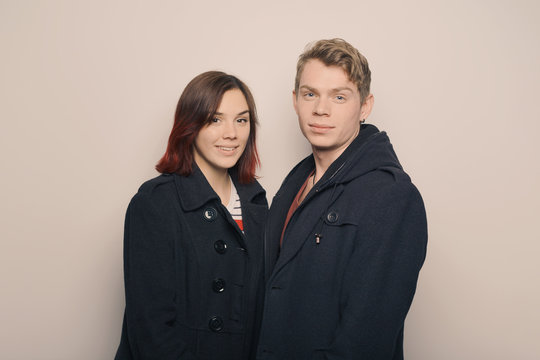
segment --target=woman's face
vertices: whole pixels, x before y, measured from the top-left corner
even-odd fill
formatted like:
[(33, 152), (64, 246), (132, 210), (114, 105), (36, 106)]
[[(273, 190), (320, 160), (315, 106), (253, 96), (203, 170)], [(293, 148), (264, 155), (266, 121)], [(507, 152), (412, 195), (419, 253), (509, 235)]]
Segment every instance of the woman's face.
[(195, 139), (194, 146), (194, 159), (201, 170), (206, 174), (224, 171), (234, 166), (237, 162), (245, 149), (250, 133), (250, 127), (249, 108), (244, 95), (238, 88), (225, 92), (217, 111), (210, 124), (204, 126), (199, 132)]

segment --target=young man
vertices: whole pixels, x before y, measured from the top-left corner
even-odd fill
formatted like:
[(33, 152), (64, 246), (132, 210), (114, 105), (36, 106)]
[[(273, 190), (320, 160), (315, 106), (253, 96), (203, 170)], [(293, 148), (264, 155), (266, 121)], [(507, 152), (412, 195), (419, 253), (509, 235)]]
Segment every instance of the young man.
[(363, 124), (373, 106), (374, 99), (370, 91), (370, 72), (367, 61), (354, 47), (340, 39), (317, 41), (301, 55), (298, 62), (293, 101), (302, 132), (312, 146), (313, 154), (302, 161), (292, 170), (273, 199), (266, 234), (266, 292), (257, 358), (286, 360), (319, 359), (403, 359), (403, 337), (404, 321), (414, 295), (418, 274), (425, 257), (427, 234), (425, 211), (421, 196), (400, 164), (386, 134), (372, 125)]

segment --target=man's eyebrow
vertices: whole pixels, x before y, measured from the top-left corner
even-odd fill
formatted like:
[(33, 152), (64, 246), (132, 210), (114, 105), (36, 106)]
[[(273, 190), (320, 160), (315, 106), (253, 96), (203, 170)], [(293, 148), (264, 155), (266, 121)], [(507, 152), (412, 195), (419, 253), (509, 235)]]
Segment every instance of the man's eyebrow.
[(331, 90), (334, 92), (340, 92), (344, 91), (355, 92), (349, 87), (339, 87)]
[[(236, 115), (236, 116), (240, 116), (245, 114), (249, 114), (249, 110), (245, 110), (241, 112)], [(216, 112), (215, 115), (220, 116), (221, 116), (224, 114), (220, 112)]]
[(317, 90), (307, 85), (303, 85), (299, 87), (301, 88), (299, 89), (303, 89), (314, 92)]
[[(339, 87), (331, 89), (331, 93), (332, 91), (333, 93), (345, 91), (354, 92), (354, 90), (349, 87), (345, 86), (346, 87)], [(300, 89), (304, 89), (312, 92), (316, 92), (317, 90), (307, 85), (304, 85), (300, 86)]]

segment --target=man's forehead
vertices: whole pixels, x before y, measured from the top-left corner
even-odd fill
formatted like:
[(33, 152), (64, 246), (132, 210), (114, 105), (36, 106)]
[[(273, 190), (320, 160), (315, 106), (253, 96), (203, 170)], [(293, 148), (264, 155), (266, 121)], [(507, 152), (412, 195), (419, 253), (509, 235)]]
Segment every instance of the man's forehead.
[(336, 89), (343, 89), (347, 88), (353, 91), (356, 87), (344, 69), (336, 65), (327, 65), (316, 59), (312, 59), (307, 62), (300, 77), (299, 87), (306, 87), (315, 88), (322, 87)]

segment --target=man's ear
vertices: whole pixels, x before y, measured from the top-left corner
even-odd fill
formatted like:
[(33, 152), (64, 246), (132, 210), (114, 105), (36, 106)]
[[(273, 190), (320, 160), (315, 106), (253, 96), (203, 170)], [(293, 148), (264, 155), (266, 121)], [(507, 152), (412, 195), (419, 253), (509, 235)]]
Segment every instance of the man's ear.
[(367, 119), (371, 112), (374, 104), (374, 98), (373, 94), (369, 94), (364, 101), (364, 102), (361, 107), (361, 117), (360, 121)]
[(297, 103), (297, 100), (296, 91), (294, 90), (293, 89), (292, 94), (293, 106), (295, 110), (295, 111), (298, 115)]

